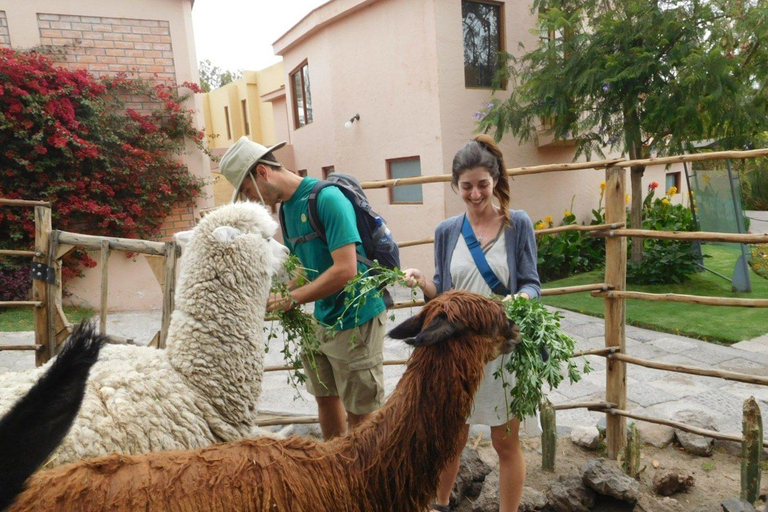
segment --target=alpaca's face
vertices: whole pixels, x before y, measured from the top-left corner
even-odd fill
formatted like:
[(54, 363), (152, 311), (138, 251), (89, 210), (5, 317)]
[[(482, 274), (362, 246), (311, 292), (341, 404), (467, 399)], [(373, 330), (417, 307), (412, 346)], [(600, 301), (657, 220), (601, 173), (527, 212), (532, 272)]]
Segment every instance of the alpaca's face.
[[(217, 244), (225, 247), (234, 244), (245, 243), (246, 238), (251, 240), (250, 245), (260, 252), (264, 252), (262, 260), (271, 276), (284, 280), (285, 276), (284, 264), (289, 255), (288, 249), (273, 238), (278, 228), (278, 224), (264, 207), (256, 203), (241, 202), (233, 204), (226, 205), (208, 214), (194, 230), (176, 233), (173, 237), (184, 247), (191, 243), (196, 236), (198, 240), (205, 240), (207, 244)], [(265, 251), (262, 244), (266, 244)]]
[(520, 340), (519, 327), (507, 318), (503, 305), (498, 301), (465, 291), (450, 291), (428, 302), (418, 315), (400, 324), (387, 335), (394, 339), (404, 339), (407, 343), (416, 347), (420, 347), (467, 338), (466, 334), (480, 335), (481, 342), (486, 344), (486, 362), (493, 360), (502, 354), (509, 354)]

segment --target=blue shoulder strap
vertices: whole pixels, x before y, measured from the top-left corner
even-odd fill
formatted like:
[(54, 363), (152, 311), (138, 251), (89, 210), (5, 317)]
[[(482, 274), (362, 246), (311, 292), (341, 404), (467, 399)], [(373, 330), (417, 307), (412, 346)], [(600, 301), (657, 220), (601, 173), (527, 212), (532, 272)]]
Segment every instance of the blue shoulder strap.
[(493, 292), (498, 295), (508, 295), (510, 292), (505, 285), (502, 284), (490, 267), (465, 213), (462, 226), (462, 234), (466, 242), (475, 263), (482, 276)]

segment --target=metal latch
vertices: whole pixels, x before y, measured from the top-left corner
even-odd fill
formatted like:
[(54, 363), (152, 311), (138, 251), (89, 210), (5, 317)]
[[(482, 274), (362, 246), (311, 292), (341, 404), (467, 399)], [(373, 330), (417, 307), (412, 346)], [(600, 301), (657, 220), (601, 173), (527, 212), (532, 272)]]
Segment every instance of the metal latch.
[(31, 273), (32, 279), (43, 281), (50, 284), (56, 284), (56, 275), (54, 267), (38, 262), (32, 262)]

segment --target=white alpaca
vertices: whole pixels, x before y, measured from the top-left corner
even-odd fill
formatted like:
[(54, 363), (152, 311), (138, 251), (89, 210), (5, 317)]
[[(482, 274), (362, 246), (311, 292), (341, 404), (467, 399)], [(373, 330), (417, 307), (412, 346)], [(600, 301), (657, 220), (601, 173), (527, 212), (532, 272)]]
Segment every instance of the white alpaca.
[[(104, 348), (90, 375), (83, 404), (72, 429), (48, 464), (56, 465), (112, 453), (137, 454), (156, 451), (200, 448), (217, 442), (237, 440), (253, 432), (263, 372), (263, 319), (272, 276), (281, 268), (288, 254), (287, 249), (272, 239), (278, 225), (263, 207), (254, 203), (238, 203), (223, 207), (208, 214), (191, 233), (180, 234), (179, 239), (188, 241), (181, 262), (181, 272), (176, 295), (176, 309), (172, 315), (166, 351), (123, 345), (110, 345)], [(31, 387), (48, 365), (31, 372), (0, 374), (0, 415)]]

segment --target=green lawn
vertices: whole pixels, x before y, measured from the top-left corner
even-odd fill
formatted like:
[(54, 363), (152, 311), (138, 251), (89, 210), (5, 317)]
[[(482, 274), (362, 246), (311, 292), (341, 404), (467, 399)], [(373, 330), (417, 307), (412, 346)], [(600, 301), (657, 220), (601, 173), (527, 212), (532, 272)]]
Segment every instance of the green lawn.
[[(30, 331), (34, 330), (33, 308), (29, 307), (17, 307), (15, 308), (4, 308), (0, 309), (0, 332), (7, 332)], [(65, 307), (64, 310), (69, 321), (75, 323), (85, 318), (89, 318), (95, 314), (93, 310), (80, 307)]]
[[(768, 332), (768, 311), (764, 308), (729, 307), (636, 300), (627, 300), (627, 324), (701, 339), (729, 344), (757, 337)], [(745, 298), (768, 298), (768, 280), (750, 271), (752, 293), (731, 293), (731, 283), (709, 272), (697, 272), (688, 282), (678, 285), (658, 285), (640, 286), (628, 285), (629, 290), (653, 293), (668, 293)], [(604, 300), (592, 297), (588, 292), (568, 295), (547, 297), (543, 299), (546, 304), (590, 315), (602, 317), (604, 313)], [(731, 276), (738, 253), (729, 247), (710, 245), (704, 247), (704, 253), (713, 256), (704, 260), (704, 265), (725, 276)], [(547, 283), (542, 287), (551, 288), (603, 282), (604, 272), (599, 270)]]

